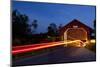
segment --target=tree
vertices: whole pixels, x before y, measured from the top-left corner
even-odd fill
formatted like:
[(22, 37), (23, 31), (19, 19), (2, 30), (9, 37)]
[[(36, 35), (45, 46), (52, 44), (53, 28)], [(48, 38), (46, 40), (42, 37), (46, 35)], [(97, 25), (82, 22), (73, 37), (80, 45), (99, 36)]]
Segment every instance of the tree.
[(29, 20), (28, 16), (24, 15), (26, 14), (21, 14), (18, 10), (14, 10), (12, 13), (12, 29), (13, 37), (22, 36), (20, 35), (27, 34), (28, 30), (28, 20)]
[(58, 32), (57, 27), (58, 26), (54, 23), (51, 23), (48, 27), (48, 33), (47, 31), (48, 35), (52, 36), (56, 36)]
[(62, 28), (62, 24), (60, 24), (58, 28), (61, 29)]
[(33, 33), (35, 33), (38, 26), (37, 21), (38, 20), (33, 20), (32, 25), (33, 29)]
[(96, 38), (96, 18), (93, 23), (94, 23), (94, 35), (95, 33), (94, 37)]

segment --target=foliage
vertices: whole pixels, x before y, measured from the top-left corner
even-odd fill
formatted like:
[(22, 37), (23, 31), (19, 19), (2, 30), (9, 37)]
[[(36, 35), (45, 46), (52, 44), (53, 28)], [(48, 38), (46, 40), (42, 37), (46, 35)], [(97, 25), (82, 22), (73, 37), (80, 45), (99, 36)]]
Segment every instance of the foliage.
[(28, 20), (29, 20), (28, 16), (24, 15), (26, 14), (21, 14), (19, 11), (15, 10), (12, 12), (12, 32), (14, 37), (23, 35), (28, 33), (29, 29), (28, 28)]
[(58, 35), (58, 31), (57, 26), (55, 23), (51, 23), (48, 27), (48, 32), (47, 32), (49, 36), (57, 36)]

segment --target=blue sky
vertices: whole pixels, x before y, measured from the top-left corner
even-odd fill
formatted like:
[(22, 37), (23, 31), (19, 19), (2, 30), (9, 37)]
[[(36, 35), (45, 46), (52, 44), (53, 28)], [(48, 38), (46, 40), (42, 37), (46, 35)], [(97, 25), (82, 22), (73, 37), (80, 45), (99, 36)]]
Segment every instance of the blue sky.
[(12, 10), (13, 10), (17, 9), (20, 13), (25, 14), (28, 16), (30, 21), (28, 22), (30, 23), (35, 19), (39, 20), (38, 21), (38, 29), (37, 27), (38, 31), (36, 32), (43, 32), (45, 31), (46, 33), (47, 29), (47, 28), (50, 23), (55, 23), (58, 27), (61, 23), (63, 26), (68, 23), (74, 19), (77, 19), (82, 22), (88, 26), (91, 26), (89, 27), (93, 28), (93, 22), (96, 17), (95, 16), (95, 6), (86, 6), (86, 5), (84, 6), (80, 5), (64, 4), (53, 4), (47, 3), (31, 2), (17, 1), (13, 1), (12, 4)]

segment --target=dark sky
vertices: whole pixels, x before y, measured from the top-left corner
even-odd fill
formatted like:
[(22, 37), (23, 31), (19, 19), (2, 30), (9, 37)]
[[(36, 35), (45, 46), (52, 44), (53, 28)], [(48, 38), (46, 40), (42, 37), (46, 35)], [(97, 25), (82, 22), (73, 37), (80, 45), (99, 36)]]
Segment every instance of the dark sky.
[(56, 25), (60, 25), (60, 24), (64, 25), (68, 23), (74, 19), (77, 19), (87, 25), (91, 27), (92, 29), (93, 27), (93, 22), (95, 18), (95, 6), (84, 6), (80, 5), (64, 4), (52, 4), (48, 3), (50, 4), (46, 3), (32, 2), (17, 1), (13, 1), (12, 4), (12, 10), (13, 10), (17, 9), (20, 13), (25, 14), (28, 16), (30, 21), (28, 22), (30, 23), (33, 21), (31, 20), (37, 19), (38, 21), (38, 25), (37, 32), (42, 32), (47, 31), (47, 28), (50, 23), (56, 23)]

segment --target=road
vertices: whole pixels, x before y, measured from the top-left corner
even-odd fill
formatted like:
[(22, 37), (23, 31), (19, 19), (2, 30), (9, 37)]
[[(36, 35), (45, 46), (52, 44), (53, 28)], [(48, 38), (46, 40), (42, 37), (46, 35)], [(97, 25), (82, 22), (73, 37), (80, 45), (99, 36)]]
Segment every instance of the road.
[(13, 61), (12, 64), (15, 66), (32, 65), (36, 65), (45, 64), (50, 64), (63, 63), (67, 63), (78, 62), (91, 61), (95, 61), (96, 59), (96, 54), (93, 52), (85, 48), (71, 47), (58, 47), (60, 48), (53, 49), (48, 51), (35, 56), (32, 56), (18, 59)]
[[(46, 43), (36, 44), (26, 45), (20, 46), (16, 46), (12, 48), (12, 54), (15, 55), (28, 52), (33, 51), (39, 50), (42, 49), (49, 48), (57, 46), (61, 46), (61, 45), (73, 43), (78, 42), (80, 42), (80, 40), (73, 40), (75, 41), (71, 41), (67, 42), (69, 41), (64, 41), (52, 42)], [(82, 46), (82, 45), (81, 44), (81, 46)]]

